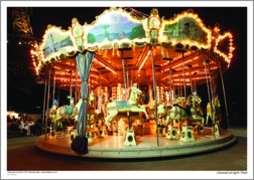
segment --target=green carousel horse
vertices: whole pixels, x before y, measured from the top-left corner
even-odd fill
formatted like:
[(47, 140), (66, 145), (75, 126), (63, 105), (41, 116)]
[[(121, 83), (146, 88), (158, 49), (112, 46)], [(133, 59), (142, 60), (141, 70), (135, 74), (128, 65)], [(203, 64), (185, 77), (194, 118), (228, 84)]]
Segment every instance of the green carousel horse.
[(167, 126), (170, 119), (171, 120), (178, 120), (187, 119), (193, 121), (200, 121), (202, 122), (201, 127), (202, 129), (204, 125), (204, 118), (197, 113), (197, 110), (198, 106), (201, 102), (202, 101), (200, 97), (198, 96), (197, 96), (196, 92), (193, 92), (193, 94), (189, 95), (186, 102), (186, 106), (190, 107), (188, 108), (190, 109), (183, 108), (177, 104), (179, 103), (185, 99), (184, 97), (179, 97), (174, 99), (173, 102), (173, 106), (166, 118), (166, 123), (163, 125)]
[[(135, 94), (141, 94), (141, 90), (139, 90), (135, 85), (129, 90), (132, 91), (128, 94), (130, 94), (129, 99), (128, 97), (126, 102), (126, 100), (120, 101), (116, 101), (112, 100), (113, 102), (107, 104), (107, 112), (110, 114), (105, 119), (106, 124), (109, 129), (111, 132), (110, 123), (114, 118), (117, 121), (123, 118), (123, 117), (121, 114), (129, 113), (129, 116), (135, 115), (133, 117), (134, 117), (140, 120), (142, 124), (144, 122), (144, 118), (140, 118), (138, 117), (140, 116), (135, 114), (144, 113), (148, 121), (149, 117), (146, 111), (146, 109), (145, 105), (138, 105), (138, 103)], [(128, 116), (126, 115), (125, 115), (123, 116), (128, 118)]]
[(182, 110), (178, 104), (185, 100), (185, 98), (183, 97), (177, 97), (172, 100), (172, 102), (173, 106), (170, 106), (167, 110), (166, 108), (165, 114), (166, 118), (166, 122), (164, 125), (165, 119), (162, 121), (162, 123), (161, 127), (167, 126), (170, 119), (171, 121), (172, 119), (171, 125), (173, 124), (173, 120), (175, 121), (179, 121), (181, 125), (181, 119), (183, 114), (187, 114), (186, 113), (183, 109)]

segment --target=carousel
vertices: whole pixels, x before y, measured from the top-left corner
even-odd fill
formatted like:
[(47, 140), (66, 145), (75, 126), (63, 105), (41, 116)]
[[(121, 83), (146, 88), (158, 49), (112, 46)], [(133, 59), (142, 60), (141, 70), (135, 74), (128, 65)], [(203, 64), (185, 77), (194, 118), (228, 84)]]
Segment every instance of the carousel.
[[(90, 24), (81, 25), (77, 18), (73, 18), (67, 31), (53, 25), (48, 25), (41, 44), (36, 44), (32, 50), (31, 54), (37, 74), (45, 83), (43, 118), (43, 133), (35, 143), (40, 149), (54, 153), (84, 157), (103, 158), (137, 158), (174, 156), (215, 150), (232, 144), (236, 139), (228, 129), (221, 129), (221, 122), (225, 121), (229, 125), (227, 106), (225, 102), (227, 118), (222, 120), (221, 106), (217, 90), (216, 79), (221, 78), (224, 102), (226, 98), (223, 81), (223, 75), (230, 66), (230, 62), (233, 56), (233, 37), (230, 32), (220, 33), (220, 26), (217, 22), (213, 28), (207, 27), (192, 9), (183, 12), (170, 19), (161, 18), (157, 9), (152, 8), (149, 17), (138, 11), (114, 7), (104, 11)], [(60, 104), (55, 95), (56, 88), (60, 90), (67, 90), (70, 94), (70, 104)], [(202, 84), (207, 85), (207, 105), (204, 110), (200, 105), (202, 100), (197, 89)], [(51, 89), (53, 89), (53, 101), (49, 99)], [(68, 121), (70, 125), (63, 125), (62, 121)]]

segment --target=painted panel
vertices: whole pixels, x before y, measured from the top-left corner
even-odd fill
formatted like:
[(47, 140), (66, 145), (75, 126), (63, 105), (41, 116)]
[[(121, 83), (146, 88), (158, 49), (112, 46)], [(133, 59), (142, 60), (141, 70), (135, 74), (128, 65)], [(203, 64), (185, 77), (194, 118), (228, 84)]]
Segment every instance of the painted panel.
[(98, 23), (96, 23), (96, 26), (89, 31), (87, 36), (87, 40), (89, 44), (96, 43), (94, 42), (101, 43), (104, 41), (112, 41), (116, 39), (119, 40), (124, 39), (128, 39), (132, 40), (136, 38), (140, 39), (145, 38), (145, 32), (142, 23), (138, 23), (131, 21), (128, 17), (124, 16), (119, 13), (112, 13), (106, 15), (102, 17)]
[(42, 49), (43, 50), (44, 58), (46, 58), (55, 53), (59, 51), (64, 51), (69, 47), (73, 47), (74, 45), (70, 36), (69, 33), (64, 33), (57, 29), (52, 29), (48, 34), (47, 32), (47, 36), (46, 36), (44, 45)]
[(174, 23), (170, 24), (166, 24), (163, 30), (163, 39), (167, 41), (178, 40), (184, 40), (195, 41), (199, 43), (206, 44), (208, 43), (207, 33), (202, 29), (196, 21), (195, 19), (189, 17), (185, 17)]

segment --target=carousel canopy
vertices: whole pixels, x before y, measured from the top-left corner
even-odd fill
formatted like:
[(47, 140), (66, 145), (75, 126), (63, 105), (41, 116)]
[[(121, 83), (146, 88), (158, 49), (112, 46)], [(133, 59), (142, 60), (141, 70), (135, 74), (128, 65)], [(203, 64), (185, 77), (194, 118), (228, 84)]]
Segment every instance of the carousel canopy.
[[(213, 29), (207, 28), (197, 14), (191, 9), (176, 15), (172, 19), (161, 18), (157, 9), (152, 9), (149, 17), (143, 16), (141, 17), (132, 12), (129, 12), (121, 8), (110, 8), (97, 17), (95, 21), (90, 24), (81, 25), (76, 18), (73, 18), (71, 25), (67, 31), (53, 25), (49, 25), (45, 33), (41, 44), (36, 44), (31, 51), (34, 66), (38, 76), (45, 81), (49, 76), (49, 69), (53, 69), (51, 77), (56, 79), (56, 87), (69, 90), (71, 82), (74, 88), (76, 79), (75, 75), (77, 68), (75, 58), (80, 53), (85, 53), (86, 51), (95, 52), (95, 56), (90, 73), (90, 88), (94, 89), (99, 86), (99, 74), (101, 74), (101, 85), (110, 87), (115, 86), (119, 83), (124, 84), (123, 66), (128, 73), (128, 80), (133, 83), (146, 84), (152, 84), (152, 65), (151, 54), (153, 54), (155, 70), (156, 84), (167, 88), (170, 84), (170, 77), (169, 72), (171, 68), (172, 85), (177, 86), (183, 86), (184, 78), (183, 74), (185, 70), (186, 85), (190, 86), (191, 79), (195, 81), (199, 84), (206, 83), (206, 73), (204, 61), (209, 62), (209, 66), (212, 78), (217, 77), (221, 66), (223, 73), (230, 66), (230, 62), (233, 56), (232, 52), (234, 51), (232, 34), (229, 31), (221, 35), (218, 22)], [(78, 72), (77, 86), (81, 87), (81, 80)], [(53, 80), (49, 81), (53, 84)], [(183, 69), (183, 62), (185, 66)]]

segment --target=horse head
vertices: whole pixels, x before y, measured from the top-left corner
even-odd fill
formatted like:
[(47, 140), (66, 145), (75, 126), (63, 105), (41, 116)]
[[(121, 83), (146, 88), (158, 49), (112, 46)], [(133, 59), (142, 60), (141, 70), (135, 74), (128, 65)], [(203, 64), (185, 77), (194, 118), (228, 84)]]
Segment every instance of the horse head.
[(131, 89), (133, 93), (137, 93), (139, 95), (143, 92), (134, 85)]
[(174, 98), (172, 103), (175, 104), (177, 104), (185, 100), (185, 97), (177, 97), (175, 98)]
[(221, 106), (220, 103), (218, 96), (216, 95), (213, 99), (213, 103), (216, 107), (220, 107)]
[(196, 92), (193, 92), (192, 98), (194, 102), (198, 103), (199, 105), (202, 101), (201, 98), (198, 96)]

